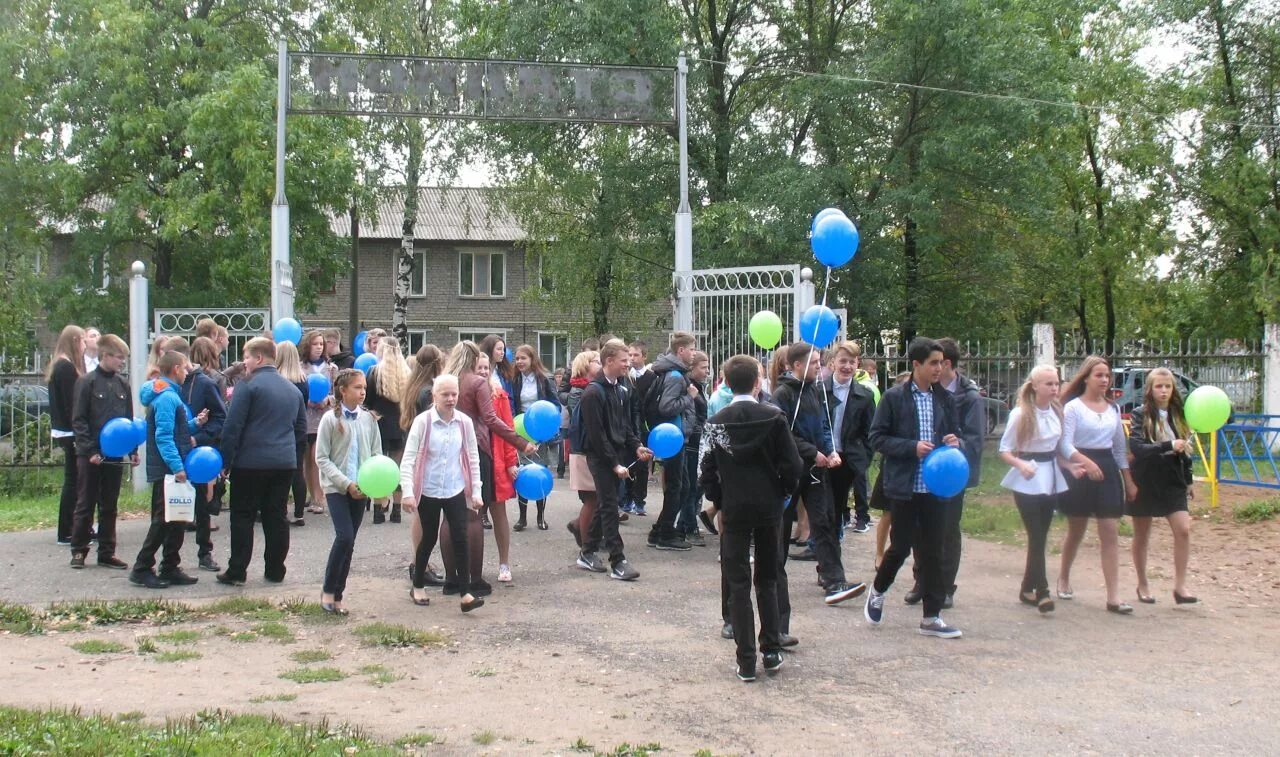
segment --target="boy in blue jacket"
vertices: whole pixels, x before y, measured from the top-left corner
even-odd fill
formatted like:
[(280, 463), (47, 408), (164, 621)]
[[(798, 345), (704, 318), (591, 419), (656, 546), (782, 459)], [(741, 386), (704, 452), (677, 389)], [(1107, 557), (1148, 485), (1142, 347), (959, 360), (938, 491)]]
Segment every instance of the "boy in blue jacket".
[[(161, 357), (158, 364), (161, 376), (140, 389), (140, 402), (148, 408), (147, 461), (146, 466), (147, 480), (153, 484), (151, 503), (151, 524), (129, 578), (131, 584), (159, 590), (174, 585), (188, 585), (197, 583), (198, 579), (183, 572), (179, 567), (186, 523), (165, 521), (164, 479), (166, 475), (174, 475), (177, 481), (186, 482), (183, 460), (191, 448), (191, 433), (188, 426), (187, 409), (178, 392), (188, 374), (187, 356), (172, 350)], [(159, 574), (154, 571), (156, 553), (163, 546), (163, 552)]]

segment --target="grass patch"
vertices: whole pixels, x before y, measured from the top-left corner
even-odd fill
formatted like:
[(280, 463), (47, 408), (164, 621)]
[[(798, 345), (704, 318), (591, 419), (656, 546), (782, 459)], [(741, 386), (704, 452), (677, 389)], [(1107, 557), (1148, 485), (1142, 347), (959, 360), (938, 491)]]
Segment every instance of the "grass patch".
[(128, 711), (130, 712), (121, 713), (116, 716), (116, 720), (120, 722), (137, 722), (142, 721), (145, 717), (145, 713), (140, 711)]
[(370, 676), (369, 683), (380, 688), (403, 679), (404, 675), (388, 671), (383, 671)]
[(0, 632), (24, 635), (34, 635), (43, 633), (45, 624), (40, 615), (23, 605), (4, 602), (0, 602)]
[(386, 666), (379, 664), (369, 664), (361, 667), (358, 671), (360, 674), (367, 675), (374, 675), (391, 672)]
[(188, 629), (180, 629), (158, 634), (152, 637), (156, 642), (174, 644), (191, 644), (198, 640), (201, 636), (201, 632), (196, 630)]
[[(0, 532), (24, 531), (57, 527), (60, 493), (46, 496), (5, 496), (4, 508), (0, 508)], [(150, 513), (150, 490), (141, 495), (136, 495), (127, 488), (121, 492), (118, 504), (118, 517), (122, 518)]]
[(221, 712), (203, 712), (193, 717), (173, 720), (160, 724), (120, 721), (109, 716), (85, 714), (76, 709), (34, 711), (0, 707), (0, 750), (16, 749), (20, 753), (83, 754), (104, 755), (179, 754), (206, 755), (224, 754), (284, 755), (303, 754), (336, 755), (357, 753), (363, 756), (386, 757), (402, 754), (400, 750), (370, 738), (356, 728), (332, 725), (327, 722), (290, 724), (279, 719), (255, 715), (233, 715)]
[(301, 664), (310, 664), (332, 660), (332, 654), (324, 650), (316, 649), (314, 650), (302, 650), (295, 652), (290, 655), (290, 659), (295, 662)]
[(240, 643), (247, 642), (253, 642), (260, 639), (259, 635), (251, 631), (243, 631), (231, 633), (229, 637), (231, 641)]
[(302, 667), (280, 673), (280, 678), (302, 684), (330, 682), (342, 681), (348, 677), (346, 673), (338, 669), (330, 667), (310, 668)]
[(481, 678), (492, 677), (496, 675), (496, 671), (490, 668), (481, 669), (470, 671), (470, 675), (474, 677)]
[(244, 617), (252, 620), (267, 621), (276, 621), (281, 620), (285, 617), (285, 613), (269, 600), (261, 598), (241, 596), (235, 596), (222, 599), (201, 608), (201, 613), (207, 616), (216, 615), (231, 615)]
[(472, 736), (472, 741), (479, 745), (491, 745), (497, 738), (493, 731), (489, 730), (484, 730), (474, 733)]
[(251, 631), (257, 634), (259, 637), (269, 639), (278, 643), (291, 643), (295, 641), (295, 637), (291, 629), (283, 623), (272, 621), (258, 624), (252, 627)]
[(401, 737), (393, 742), (395, 746), (400, 748), (428, 746), (439, 743), (439, 738), (434, 734), (425, 733)]
[(176, 650), (167, 650), (156, 653), (153, 659), (158, 662), (162, 662), (166, 663), (173, 662), (178, 662), (199, 659), (202, 657), (201, 653), (194, 650), (186, 649), (180, 649)]
[(72, 649), (83, 654), (113, 654), (126, 652), (128, 648), (125, 644), (112, 640), (88, 639), (69, 645)]
[(584, 738), (580, 737), (570, 745), (569, 749), (582, 752), (594, 752), (594, 745), (586, 742)]
[(345, 621), (347, 616), (340, 615), (324, 611), (317, 602), (298, 597), (293, 597), (283, 600), (280, 604), (280, 609), (286, 614), (299, 619), (306, 623), (319, 624), (336, 624)]
[(45, 616), (54, 627), (60, 627), (63, 623), (74, 622), (88, 626), (148, 622), (158, 624), (171, 624), (193, 619), (196, 614), (192, 608), (181, 603), (157, 599), (128, 599), (111, 601), (85, 600), (53, 603)]
[(136, 643), (136, 652), (140, 655), (153, 654), (158, 652), (159, 648), (152, 637), (140, 637)]
[(1024, 542), (1024, 530), (1020, 515), (1015, 506), (972, 501), (966, 502), (961, 520), (961, 531), (972, 537), (1004, 544), (1018, 545)]
[(1280, 499), (1268, 499), (1266, 500), (1254, 500), (1246, 503), (1234, 509), (1233, 517), (1236, 521), (1244, 523), (1257, 523), (1274, 519), (1280, 512)]
[(663, 750), (661, 744), (657, 742), (640, 745), (633, 745), (624, 742), (608, 752), (595, 752), (595, 757), (649, 757), (654, 754)]
[(434, 644), (444, 644), (448, 637), (444, 634), (433, 631), (423, 631), (399, 625), (376, 622), (356, 627), (353, 632), (365, 646), (379, 646), (395, 648), (424, 647)]
[(252, 697), (249, 701), (256, 704), (271, 702), (291, 702), (297, 699), (297, 693), (281, 693), (272, 695), (260, 695)]

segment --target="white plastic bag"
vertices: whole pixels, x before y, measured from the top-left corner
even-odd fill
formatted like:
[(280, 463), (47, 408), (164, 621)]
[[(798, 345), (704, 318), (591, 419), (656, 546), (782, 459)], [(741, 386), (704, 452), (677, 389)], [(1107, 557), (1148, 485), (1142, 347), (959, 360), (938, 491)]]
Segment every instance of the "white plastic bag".
[(166, 475), (164, 483), (165, 517), (165, 522), (190, 522), (195, 520), (195, 504), (196, 494), (194, 486), (188, 482), (178, 482), (174, 475)]

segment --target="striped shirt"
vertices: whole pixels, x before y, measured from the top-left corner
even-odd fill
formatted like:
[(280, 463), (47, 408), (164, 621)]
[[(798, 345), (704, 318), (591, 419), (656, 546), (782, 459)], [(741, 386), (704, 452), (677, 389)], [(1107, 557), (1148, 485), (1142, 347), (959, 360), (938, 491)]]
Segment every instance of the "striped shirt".
[[(921, 391), (914, 380), (911, 384), (911, 392), (915, 405), (918, 424), (917, 436), (919, 441), (933, 442), (934, 416), (933, 398), (931, 391)], [(913, 482), (913, 493), (928, 493), (923, 477), (923, 457), (918, 461)]]

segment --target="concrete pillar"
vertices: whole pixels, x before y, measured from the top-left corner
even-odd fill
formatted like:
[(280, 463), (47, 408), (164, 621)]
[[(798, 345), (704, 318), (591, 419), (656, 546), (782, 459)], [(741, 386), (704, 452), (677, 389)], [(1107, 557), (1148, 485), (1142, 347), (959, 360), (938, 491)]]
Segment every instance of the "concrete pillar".
[(1035, 365), (1053, 365), (1055, 361), (1055, 334), (1053, 325), (1048, 323), (1035, 323), (1032, 329), (1032, 337), (1034, 348)]
[(1264, 326), (1263, 348), (1264, 354), (1262, 410), (1264, 414), (1276, 416), (1280, 414), (1280, 323), (1269, 323)]
[[(145, 265), (140, 261), (134, 261), (131, 267), (132, 275), (129, 282), (129, 314), (130, 384), (134, 417), (145, 417), (139, 394), (146, 376), (149, 348), (148, 338), (149, 294), (149, 282), (145, 275)], [(132, 473), (132, 487), (134, 492), (142, 492), (146, 487), (146, 445), (142, 444), (137, 450), (141, 463)]]

